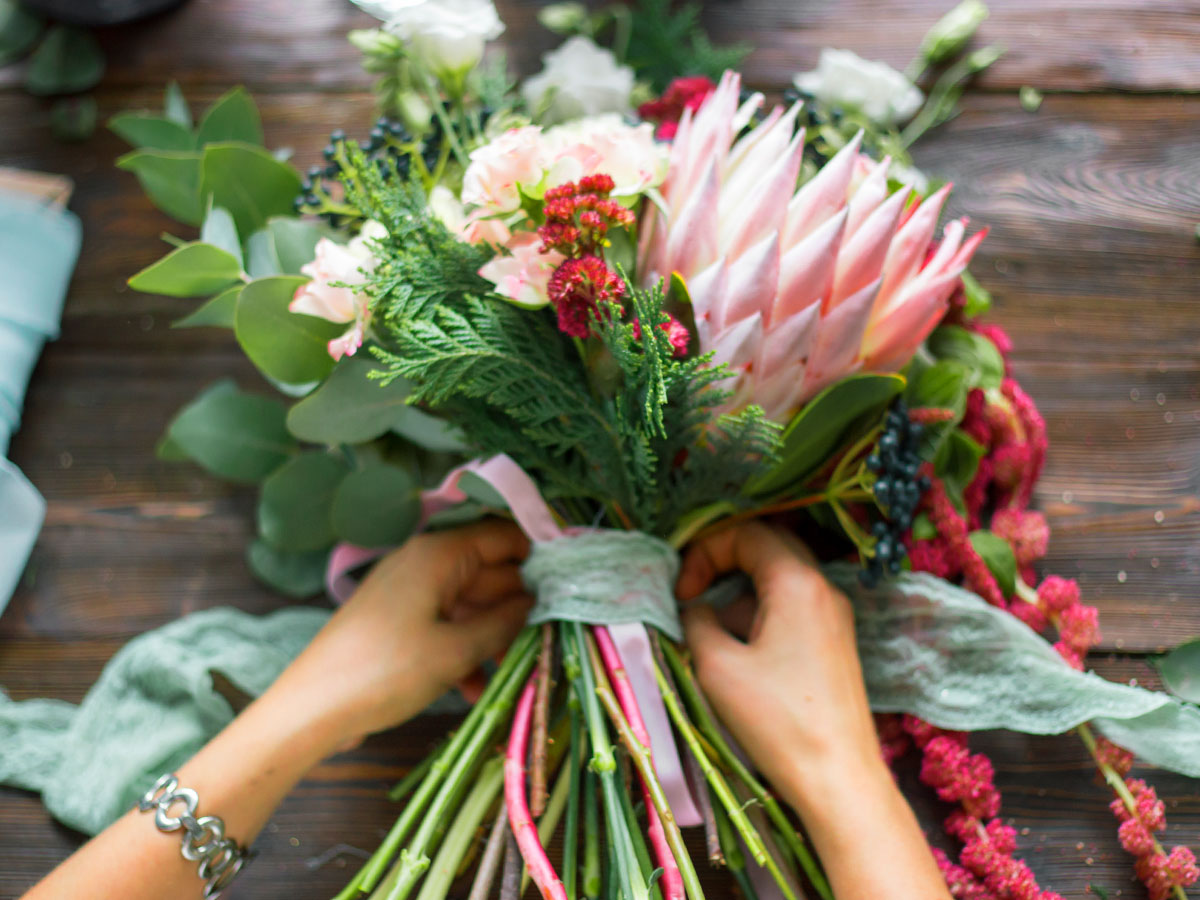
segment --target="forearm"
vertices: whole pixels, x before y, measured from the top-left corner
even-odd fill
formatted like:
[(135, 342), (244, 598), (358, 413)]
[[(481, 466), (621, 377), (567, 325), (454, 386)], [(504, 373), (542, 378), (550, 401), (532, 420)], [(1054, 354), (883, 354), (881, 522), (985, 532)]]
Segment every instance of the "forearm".
[(872, 900), (884, 896), (898, 900), (949, 900), (949, 894), (913, 812), (883, 762), (873, 760), (846, 766), (794, 766), (794, 775), (780, 792), (799, 813), (824, 867), (837, 900)]
[[(269, 819), (278, 804), (314, 765), (336, 749), (341, 731), (331, 714), (312, 708), (301, 695), (282, 681), (249, 707), (177, 772), (181, 787), (193, 788), (200, 798), (196, 816), (213, 815), (225, 821), (225, 835), (248, 847)], [(95, 837), (28, 893), (27, 900), (48, 900), (52, 898), (110, 896), (133, 900), (157, 900), (162, 897), (199, 898), (205, 886), (197, 874), (198, 864), (181, 858), (182, 831), (165, 834), (156, 829), (152, 814), (132, 810)], [(169, 812), (178, 815), (180, 803)]]

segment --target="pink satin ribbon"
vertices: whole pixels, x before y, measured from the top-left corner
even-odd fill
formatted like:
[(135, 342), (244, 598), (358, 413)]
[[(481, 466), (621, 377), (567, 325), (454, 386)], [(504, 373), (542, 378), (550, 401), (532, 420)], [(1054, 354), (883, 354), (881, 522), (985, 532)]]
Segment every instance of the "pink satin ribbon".
[[(676, 819), (681, 826), (698, 825), (703, 821), (684, 775), (679, 752), (656, 680), (649, 636), (643, 624), (609, 626), (609, 630), (617, 646), (649, 732), (655, 768)], [(422, 529), (430, 517), (468, 499), (458, 484), (465, 473), (470, 472), (486, 481), (506, 502), (517, 524), (531, 540), (538, 542), (553, 541), (566, 533), (558, 524), (532, 479), (509, 456), (502, 454), (487, 459), (469, 462), (452, 470), (437, 488), (422, 494)], [(350, 572), (385, 553), (387, 549), (367, 549), (348, 544), (338, 544), (331, 553), (326, 573), (326, 588), (338, 603), (347, 600), (358, 584)]]

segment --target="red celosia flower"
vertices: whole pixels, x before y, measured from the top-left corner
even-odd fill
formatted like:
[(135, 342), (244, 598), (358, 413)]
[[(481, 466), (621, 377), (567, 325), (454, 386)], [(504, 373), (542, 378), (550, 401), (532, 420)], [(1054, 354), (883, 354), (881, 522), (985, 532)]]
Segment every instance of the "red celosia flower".
[(932, 466), (927, 463), (922, 468), (922, 474), (930, 477), (931, 487), (923, 497), (922, 502), (938, 532), (947, 543), (948, 551), (961, 566), (966, 585), (990, 603), (1001, 608), (1006, 608), (1005, 598), (990, 570), (971, 544), (967, 524), (958, 513), (948, 496), (941, 481), (933, 476)]
[(600, 257), (592, 255), (564, 261), (553, 273), (548, 284), (548, 295), (558, 314), (558, 328), (572, 337), (585, 338), (591, 333), (593, 318), (602, 314), (600, 305), (608, 303), (619, 304), (625, 293), (625, 283)]
[(1039, 604), (1049, 613), (1058, 613), (1080, 602), (1080, 590), (1076, 581), (1052, 575), (1043, 580), (1037, 590)]
[(674, 79), (660, 98), (641, 104), (638, 108), (640, 118), (660, 122), (655, 135), (662, 140), (670, 140), (676, 135), (679, 120), (686, 109), (697, 110), (703, 102), (716, 88), (716, 84), (704, 76), (687, 76)]
[(1039, 512), (1005, 508), (996, 511), (991, 520), (990, 527), (993, 532), (1011, 544), (1018, 566), (1026, 566), (1046, 555), (1050, 531), (1044, 516)]
[(1047, 628), (1048, 620), (1039, 607), (1022, 600), (1015, 599), (1009, 607), (1009, 612), (1022, 621), (1035, 631), (1041, 632)]
[(994, 344), (1006, 361), (1013, 349), (1013, 342), (1004, 329), (996, 324), (975, 322), (971, 325), (972, 330), (986, 338)]
[(1034, 488), (1044, 465), (1048, 444), (1044, 420), (1033, 401), (1013, 378), (1006, 378), (1001, 385), (1002, 392), (1014, 408), (1023, 428), (1029, 453), (1020, 486), (1013, 499), (1013, 504), (1023, 509), (1027, 507), (1032, 498)]
[(1100, 640), (1097, 609), (1080, 603), (1069, 607), (1060, 614), (1058, 626), (1061, 640), (1082, 655)]
[(1127, 776), (1133, 765), (1134, 757), (1132, 753), (1120, 747), (1103, 737), (1097, 737), (1097, 749), (1100, 762), (1109, 766), (1123, 777)]
[(991, 424), (988, 420), (986, 413), (987, 402), (984, 393), (980, 388), (973, 388), (968, 393), (966, 406), (961, 427), (966, 434), (978, 443), (985, 447), (989, 447), (992, 443)]
[(946, 736), (938, 736), (926, 743), (920, 774), (921, 781), (935, 788), (939, 798), (948, 802), (958, 802), (969, 815), (978, 818), (991, 818), (999, 813), (1000, 797), (992, 782), (993, 768), (987, 757), (981, 754), (970, 754), (966, 747)]
[(612, 227), (628, 226), (634, 224), (633, 212), (609, 197), (615, 183), (609, 175), (598, 173), (547, 190), (543, 199), (544, 224), (537, 231), (542, 240), (541, 253), (557, 251), (568, 257), (576, 258), (598, 254), (605, 244), (608, 230)]

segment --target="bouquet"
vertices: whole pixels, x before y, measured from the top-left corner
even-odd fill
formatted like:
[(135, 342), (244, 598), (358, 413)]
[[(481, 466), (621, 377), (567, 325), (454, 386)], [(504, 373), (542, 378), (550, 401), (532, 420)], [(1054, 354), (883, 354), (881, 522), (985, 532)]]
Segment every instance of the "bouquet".
[[(139, 148), (122, 159), (160, 207), (201, 232), (129, 281), (135, 289), (210, 298), (177, 325), (226, 327), (290, 407), (219, 382), (172, 421), (158, 452), (234, 480), (260, 483), (257, 539), (247, 551), (252, 570), (287, 594), (344, 593), (352, 571), (414, 532), (493, 513), (511, 516), (535, 542), (523, 574), (538, 603), (459, 729), (392, 793), (404, 810), (378, 849), (338, 897), (435, 900), (469, 872), (470, 897), (519, 897), (524, 877), (545, 897), (703, 898), (703, 889), (681, 828), (704, 826), (708, 863), (726, 867), (748, 897), (832, 896), (801, 831), (721, 729), (693, 676), (672, 593), (680, 549), (698, 535), (748, 517), (776, 516), (811, 542), (856, 606), (865, 671), (886, 757), (919, 748), (922, 780), (957, 808), (946, 828), (963, 845), (959, 860), (937, 856), (955, 897), (1055, 898), (1016, 857), (987, 759), (969, 752), (965, 731), (1000, 726), (1051, 734), (1076, 728), (1113, 791), (1121, 835), (1153, 897), (1180, 896), (1199, 874), (1187, 848), (1162, 848), (1163, 806), (1146, 783), (1126, 778), (1132, 757), (1086, 723), (1151, 761), (1199, 776), (1200, 716), (1194, 706), (1078, 672), (1099, 631), (1074, 582), (1034, 574), (1048, 537), (1044, 518), (1028, 508), (1047, 447), (1036, 406), (1008, 374), (1004, 332), (979, 320), (991, 301), (966, 269), (986, 231), (938, 221), (949, 191), (913, 167), (906, 148), (926, 129), (951, 116), (962, 81), (997, 57), (994, 50), (963, 52), (986, 9), (969, 0), (934, 27), (909, 75), (832, 50), (781, 105), (745, 90), (734, 66), (742, 50), (714, 47), (696, 27), (695, 12), (657, 0), (593, 13), (570, 3), (545, 9), (542, 21), (570, 36), (517, 91), (499, 59), (483, 63), (484, 44), (503, 29), (489, 0), (366, 4), (388, 19), (384, 29), (350, 35), (380, 79), (383, 114), (362, 140), (338, 131), (305, 177), (262, 147), (262, 125), (245, 91), (231, 91), (194, 123), (179, 89), (169, 89), (164, 115), (124, 114), (111, 125)], [(938, 73), (927, 97), (911, 82)]]

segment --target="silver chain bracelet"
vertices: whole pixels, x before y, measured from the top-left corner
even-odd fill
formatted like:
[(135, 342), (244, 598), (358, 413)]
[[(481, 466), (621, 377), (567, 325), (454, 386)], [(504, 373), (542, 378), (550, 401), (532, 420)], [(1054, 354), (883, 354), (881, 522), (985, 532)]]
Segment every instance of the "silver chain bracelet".
[[(248, 858), (246, 851), (233, 840), (224, 836), (224, 821), (214, 816), (195, 816), (199, 800), (197, 793), (190, 788), (180, 788), (178, 778), (172, 773), (161, 776), (151, 789), (138, 801), (137, 808), (143, 812), (155, 811), (154, 821), (159, 830), (164, 832), (185, 831), (181, 853), (185, 859), (199, 863), (198, 874), (206, 883), (203, 897), (208, 900), (218, 897), (240, 870)], [(176, 816), (170, 815), (170, 809), (177, 804), (183, 804), (183, 812)]]

